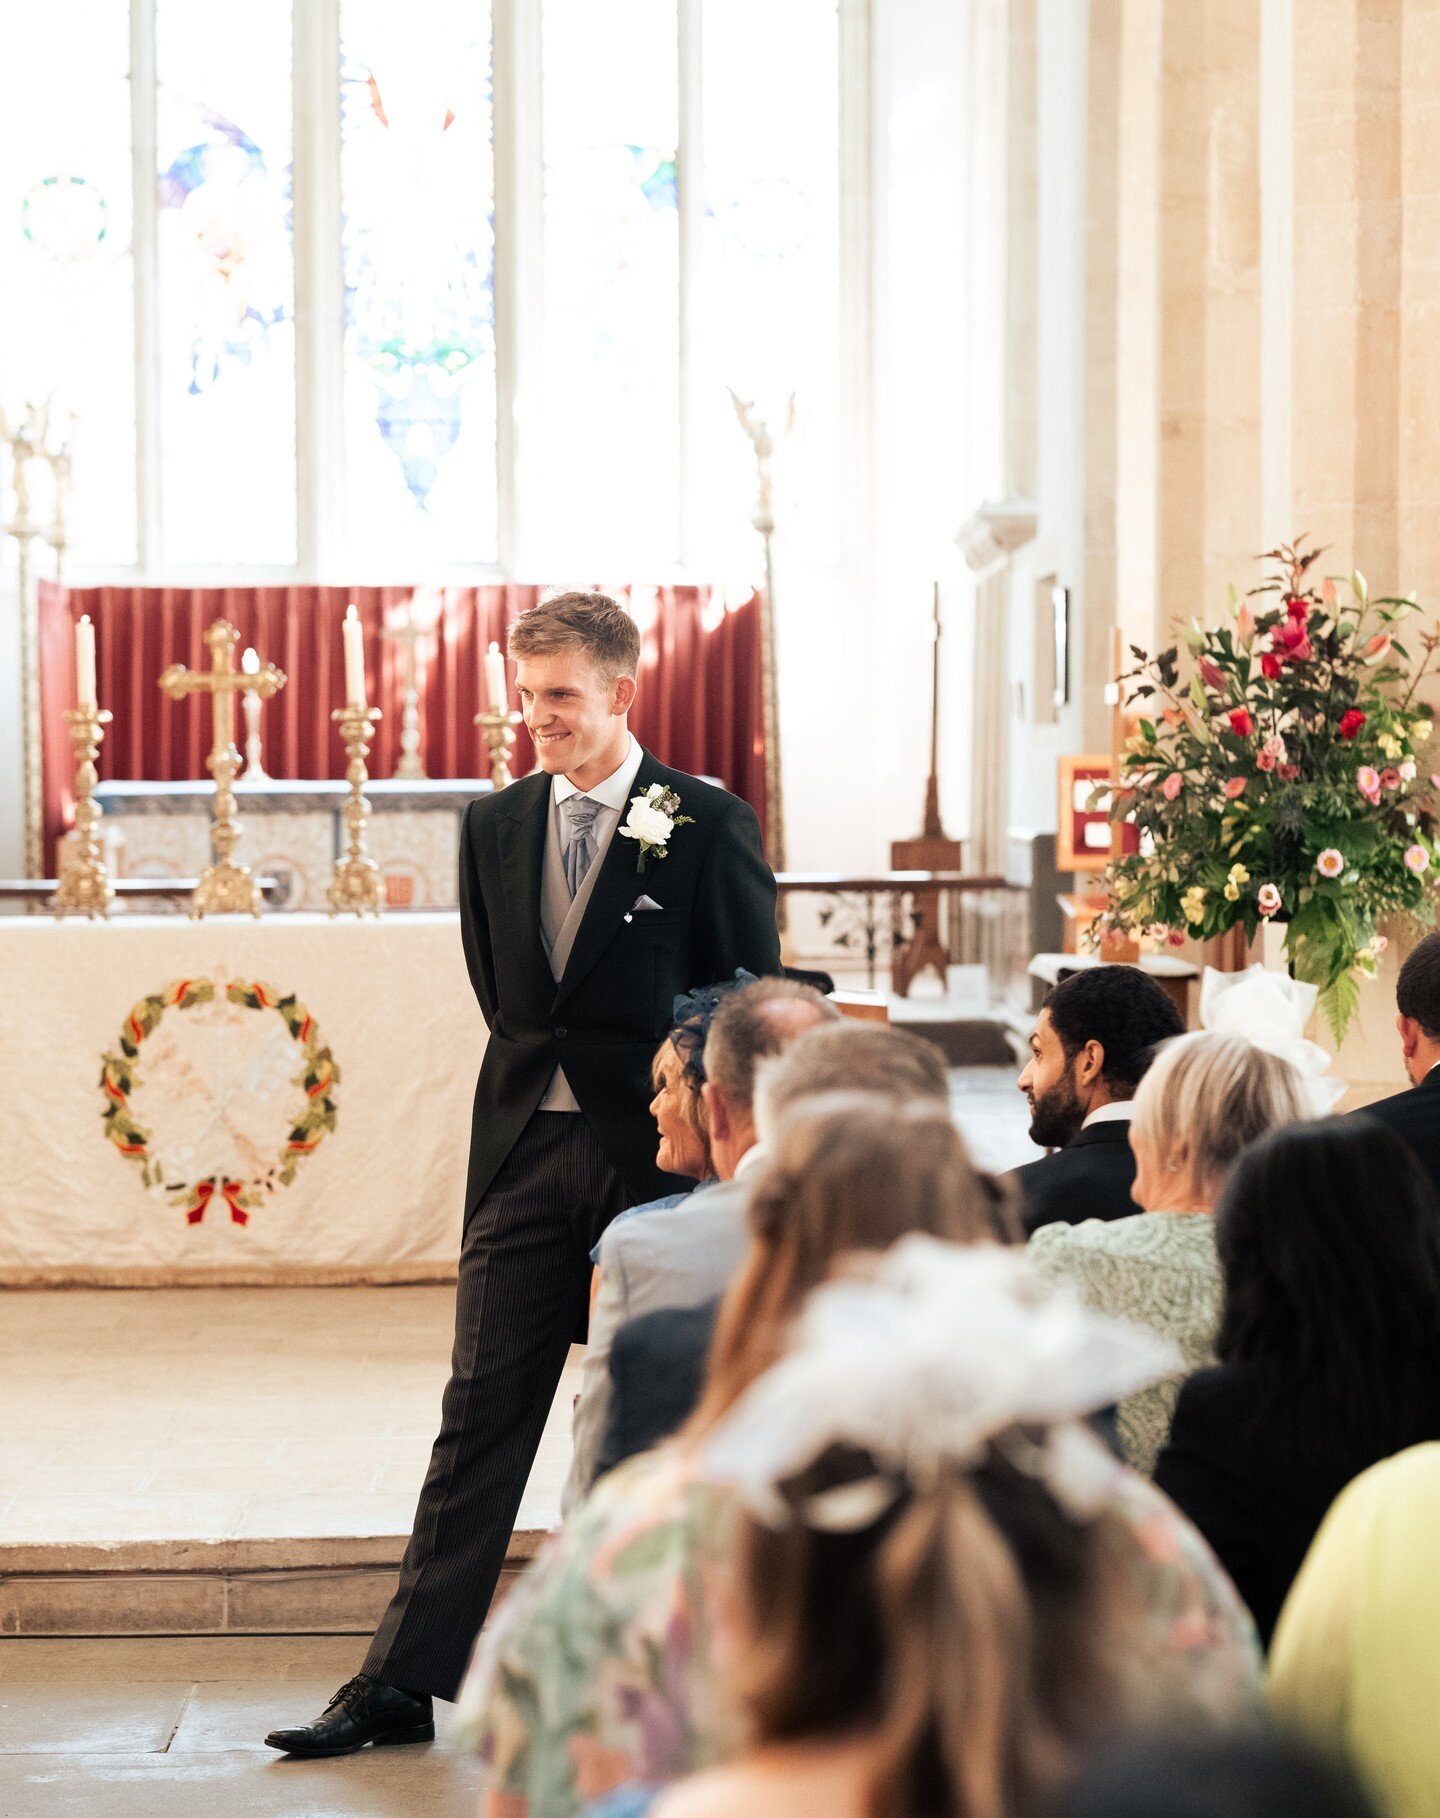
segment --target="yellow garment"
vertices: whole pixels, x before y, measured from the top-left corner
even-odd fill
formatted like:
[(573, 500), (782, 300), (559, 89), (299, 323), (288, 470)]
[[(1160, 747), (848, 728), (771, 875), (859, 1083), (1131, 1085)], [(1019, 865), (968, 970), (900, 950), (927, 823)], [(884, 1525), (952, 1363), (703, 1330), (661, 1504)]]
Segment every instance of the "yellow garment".
[(1340, 1741), (1390, 1818), (1434, 1818), (1440, 1811), (1440, 1442), (1418, 1445), (1372, 1467), (1348, 1485), (1331, 1507), (1282, 1611), (1270, 1654), (1270, 1701), (1273, 1714), (1332, 1746)]

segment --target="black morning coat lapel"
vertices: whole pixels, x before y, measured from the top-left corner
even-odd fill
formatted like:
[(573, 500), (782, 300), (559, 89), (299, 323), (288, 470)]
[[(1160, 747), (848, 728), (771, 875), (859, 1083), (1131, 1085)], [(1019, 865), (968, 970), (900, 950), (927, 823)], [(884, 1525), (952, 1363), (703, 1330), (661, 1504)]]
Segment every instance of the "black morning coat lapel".
[[(567, 998), (596, 963), (622, 923), (622, 919), (645, 888), (645, 877), (637, 871), (639, 848), (635, 841), (623, 837), (618, 826), (611, 840), (555, 996), (556, 1007)], [(653, 783), (664, 781), (656, 760), (646, 751), (631, 789), (631, 796), (644, 793)], [(629, 800), (621, 813), (622, 826), (629, 809)]]
[(502, 793), (497, 832), (508, 936), (526, 965), (541, 1004), (548, 1004), (554, 991), (554, 980), (544, 946), (540, 911), (542, 872), (552, 791), (550, 775), (536, 771), (527, 778), (512, 784)]

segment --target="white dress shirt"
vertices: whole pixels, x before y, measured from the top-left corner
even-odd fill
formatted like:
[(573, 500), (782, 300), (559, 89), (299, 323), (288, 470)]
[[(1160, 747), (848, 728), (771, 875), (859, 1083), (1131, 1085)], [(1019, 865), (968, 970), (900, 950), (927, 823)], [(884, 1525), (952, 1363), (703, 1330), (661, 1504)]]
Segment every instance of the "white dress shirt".
[(1112, 1101), (1093, 1110), (1083, 1120), (1082, 1129), (1101, 1123), (1119, 1121), (1129, 1121), (1133, 1118), (1134, 1101)]
[[(545, 862), (547, 869), (559, 862), (569, 842), (569, 818), (564, 805), (572, 797), (582, 794), (600, 805), (591, 829), (596, 852), (578, 893), (588, 898), (628, 804), (644, 754), (641, 746), (631, 733), (627, 753), (621, 765), (600, 783), (582, 791), (568, 776), (558, 775), (552, 780), (551, 823)], [(580, 1108), (562, 1070), (558, 1066), (538, 1109), (546, 1111), (577, 1112)], [(583, 904), (576, 905), (583, 915)]]

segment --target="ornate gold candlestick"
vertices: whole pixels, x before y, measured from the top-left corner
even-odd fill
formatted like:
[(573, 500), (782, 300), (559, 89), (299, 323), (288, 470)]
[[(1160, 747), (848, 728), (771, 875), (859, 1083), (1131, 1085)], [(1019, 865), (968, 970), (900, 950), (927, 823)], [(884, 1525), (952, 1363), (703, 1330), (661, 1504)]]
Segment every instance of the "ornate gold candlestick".
[(425, 780), (427, 774), (420, 752), (419, 696), (416, 645), (425, 634), (407, 613), (403, 626), (382, 630), (381, 637), (401, 644), (405, 650), (404, 698), (399, 758), (394, 773), (396, 779)]
[(373, 729), (382, 716), (380, 710), (352, 704), (332, 712), (332, 719), (339, 727), (349, 758), (346, 774), (351, 793), (342, 810), (348, 833), (346, 855), (336, 861), (332, 882), (328, 890), (331, 915), (348, 911), (360, 916), (368, 912), (378, 916), (382, 913), (382, 893), (378, 867), (368, 853), (365, 825), (371, 810), (362, 790), (369, 777), (364, 760), (370, 746)]
[(199, 918), (208, 913), (261, 913), (262, 898), (248, 867), (234, 863), (233, 854), (242, 832), (235, 814), (234, 782), (240, 767), (240, 755), (234, 740), (235, 693), (249, 689), (267, 700), (285, 685), (285, 676), (271, 663), (250, 674), (235, 672), (231, 660), (240, 635), (224, 618), (212, 624), (204, 636), (211, 653), (211, 670), (200, 675), (172, 663), (159, 677), (159, 687), (177, 701), (196, 692), (208, 692), (212, 698), (212, 750), (205, 764), (216, 782), (211, 835), (217, 861), (203, 871), (191, 901), (191, 918)]
[(75, 820), (76, 840), (62, 859), (58, 886), (49, 906), (56, 915), (73, 913), (105, 918), (114, 891), (105, 866), (97, 830), (101, 816), (93, 798), (98, 779), (95, 760), (111, 715), (90, 702), (64, 714), (75, 750), (77, 766)]
[(513, 780), (509, 760), (515, 741), (515, 729), (523, 722), (520, 713), (491, 708), (474, 715), (474, 723), (483, 729), (490, 754), (490, 771), (493, 788), (498, 791), (508, 786)]

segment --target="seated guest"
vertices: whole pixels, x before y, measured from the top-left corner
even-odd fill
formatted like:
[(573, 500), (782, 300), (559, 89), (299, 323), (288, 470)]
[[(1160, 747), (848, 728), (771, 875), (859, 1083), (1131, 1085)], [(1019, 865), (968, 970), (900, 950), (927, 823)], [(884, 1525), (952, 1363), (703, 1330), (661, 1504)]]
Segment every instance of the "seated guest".
[(1417, 1158), (1392, 1131), (1363, 1117), (1346, 1117), (1279, 1131), (1240, 1157), (1220, 1202), (1214, 1224), (1225, 1297), (1216, 1350), (1222, 1361), (1186, 1381), (1155, 1479), (1205, 1534), (1242, 1594), (1267, 1642), (1288, 1589), (1331, 1502), (1344, 1485), (1370, 1464), (1420, 1440), (1440, 1439), (1440, 1202)]
[(1030, 1039), (1030, 1059), (1017, 1084), (1031, 1104), (1031, 1141), (1058, 1152), (1021, 1166), (1012, 1172), (1024, 1195), (1027, 1232), (1049, 1223), (1122, 1218), (1133, 1213), (1134, 1160), (1127, 1140), (1134, 1096), (1157, 1044), (1183, 1032), (1185, 1026), (1171, 998), (1153, 978), (1133, 966), (1107, 964), (1074, 973), (1049, 991)]
[(1397, 1024), (1406, 1074), (1412, 1089), (1365, 1107), (1365, 1114), (1380, 1119), (1404, 1139), (1414, 1151), (1434, 1183), (1440, 1189), (1440, 1071), (1440, 976), (1440, 933), (1431, 933), (1421, 940), (1402, 965), (1397, 984)]
[[(711, 1162), (718, 1184), (639, 1218), (618, 1218), (606, 1231), (598, 1250), (599, 1275), (592, 1306), (582, 1387), (574, 1418), (572, 1466), (561, 1498), (565, 1514), (593, 1482), (609, 1396), (609, 1353), (614, 1334), (625, 1321), (657, 1307), (690, 1307), (722, 1292), (745, 1250), (745, 1175), (758, 1165), (752, 1103), (756, 1070), (764, 1060), (819, 1023), (839, 1019), (839, 1010), (812, 987), (779, 976), (731, 987), (696, 1015), (705, 1022), (701, 1096)], [(677, 1004), (678, 1039), (670, 1042), (682, 1064), (696, 1042), (689, 1012)], [(669, 1168), (662, 1134), (660, 1167)]]
[(1269, 1696), (1274, 1715), (1346, 1755), (1377, 1795), (1388, 1818), (1434, 1818), (1440, 1807), (1440, 1650), (1440, 1444), (1427, 1442), (1371, 1467), (1344, 1489), (1323, 1522), (1282, 1612), (1270, 1656)]
[[(487, 1626), (462, 1694), (459, 1733), (486, 1757), (489, 1818), (572, 1818), (585, 1804), (632, 1780), (660, 1783), (721, 1759), (733, 1743), (733, 1716), (716, 1676), (729, 1641), (732, 1498), (708, 1477), (700, 1455), (706, 1438), (747, 1387), (780, 1355), (795, 1312), (843, 1255), (881, 1251), (915, 1230), (959, 1244), (991, 1242), (1013, 1229), (1006, 1188), (975, 1172), (953, 1123), (930, 1107), (898, 1112), (892, 1102), (856, 1097), (801, 1101), (766, 1139), (771, 1151), (751, 1193), (751, 1248), (725, 1299), (702, 1404), (677, 1439), (624, 1463), (602, 1480), (548, 1544)], [(1127, 1534), (1121, 1567), (1153, 1639), (1136, 1690), (1135, 1715), (1230, 1717), (1251, 1709), (1258, 1695), (1259, 1654), (1248, 1615), (1197, 1533), (1154, 1488), (1113, 1460), (1097, 1493), (1120, 1513)]]
[(1120, 1323), (1063, 1313), (1035, 1291), (1019, 1258), (911, 1237), (871, 1264), (865, 1278), (835, 1280), (811, 1295), (789, 1350), (718, 1423), (704, 1450), (711, 1473), (733, 1484), (742, 1508), (737, 1539), (737, 1634), (730, 1679), (746, 1721), (746, 1745), (735, 1760), (660, 1795), (652, 1818), (769, 1818), (797, 1812), (863, 1818), (878, 1813), (1008, 1815), (1046, 1811), (1088, 1759), (1130, 1716), (1125, 1677), (1143, 1662), (1143, 1638), (1113, 1563), (1126, 1538), (1093, 1489), (1115, 1466), (1083, 1418), (1168, 1366), (1171, 1347)]
[(1142, 1390), (1119, 1405), (1116, 1425), (1125, 1457), (1136, 1469), (1150, 1475), (1164, 1443), (1182, 1376), (1212, 1361), (1220, 1319), (1221, 1283), (1211, 1214), (1231, 1166), (1243, 1149), (1266, 1132), (1309, 1116), (1305, 1082), (1289, 1062), (1253, 1046), (1241, 1037), (1201, 1033), (1177, 1037), (1163, 1047), (1138, 1088), (1129, 1132), (1137, 1167), (1132, 1199), (1146, 1210), (1119, 1220), (1047, 1225), (1034, 1233), (1027, 1250), (1035, 1267), (1049, 1277), (1067, 1280), (1094, 1309), (1150, 1327), (1176, 1344), (1186, 1364), (1183, 1374)]
[(1292, 1737), (1248, 1729), (1228, 1734), (1130, 1739), (1104, 1752), (1082, 1774), (1055, 1810), (1052, 1818), (1380, 1818), (1353, 1779), (1323, 1753), (1306, 1747)]
[[(791, 1104), (834, 1092), (861, 1092), (891, 1100), (898, 1106), (932, 1105), (943, 1116), (948, 1106), (948, 1077), (943, 1056), (933, 1044), (908, 1031), (885, 1025), (844, 1021), (813, 1028), (761, 1068), (755, 1092), (755, 1119), (762, 1143)], [(610, 1388), (605, 1429), (596, 1464), (596, 1476), (676, 1432), (698, 1403), (719, 1305), (719, 1296), (697, 1307), (665, 1307), (631, 1319), (615, 1333), (609, 1348)]]

